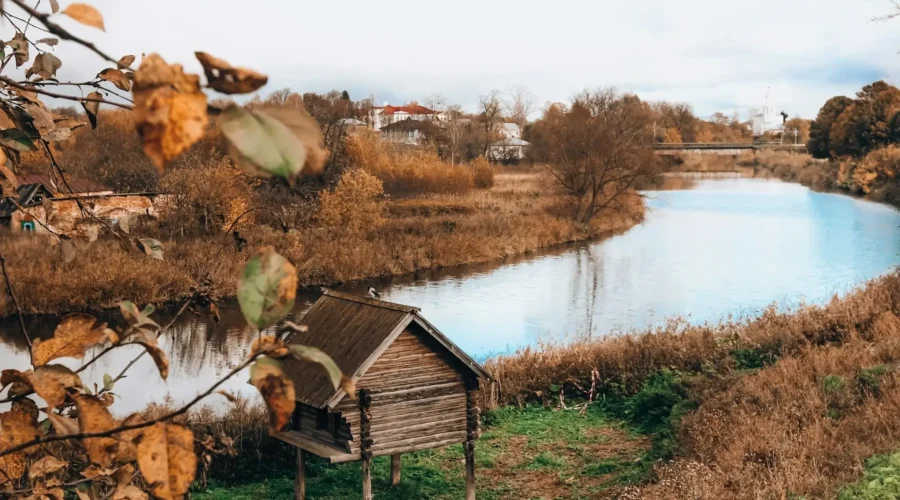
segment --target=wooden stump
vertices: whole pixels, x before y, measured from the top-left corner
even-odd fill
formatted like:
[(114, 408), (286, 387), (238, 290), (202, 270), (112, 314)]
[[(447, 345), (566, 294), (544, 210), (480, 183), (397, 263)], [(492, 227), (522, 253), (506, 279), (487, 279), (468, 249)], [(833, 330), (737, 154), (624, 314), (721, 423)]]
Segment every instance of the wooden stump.
[(475, 479), (474, 441), (467, 441), (464, 445), (466, 472), (466, 491), (465, 500), (475, 500), (476, 496)]
[(295, 500), (305, 500), (305, 475), (306, 471), (305, 462), (305, 451), (301, 448), (297, 448), (297, 468), (295, 482)]
[(391, 456), (391, 487), (396, 486), (400, 483), (401, 475), (401, 454), (395, 454)]

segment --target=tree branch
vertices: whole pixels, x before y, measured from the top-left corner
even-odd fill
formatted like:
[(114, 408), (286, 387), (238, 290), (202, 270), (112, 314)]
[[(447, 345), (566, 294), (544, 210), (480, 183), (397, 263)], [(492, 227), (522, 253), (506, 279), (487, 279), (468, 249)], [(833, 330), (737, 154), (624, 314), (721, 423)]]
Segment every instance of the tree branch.
[(0, 82), (3, 82), (10, 86), (50, 97), (78, 102), (83, 104), (87, 102), (94, 102), (111, 105), (125, 109), (132, 110), (133, 108), (131, 105), (119, 103), (102, 98), (80, 97), (51, 92), (31, 85), (25, 85), (5, 76), (0, 76)]
[(60, 26), (49, 20), (50, 14), (41, 13), (30, 7), (22, 0), (10, 0), (19, 7), (31, 16), (36, 18), (46, 27), (47, 31), (58, 36), (62, 39), (72, 41), (81, 45), (89, 49), (99, 56), (112, 64), (117, 65), (117, 60), (111, 57), (100, 50), (92, 43), (82, 39), (72, 34)]
[(67, 435), (55, 435), (34, 439), (0, 451), (0, 457), (41, 445), (54, 442), (93, 438), (107, 437), (127, 431), (141, 429), (170, 420), (185, 413), (200, 401), (211, 394), (226, 381), (253, 363), (256, 359), (265, 353), (255, 353), (249, 358), (233, 369), (224, 377), (211, 386), (205, 391), (177, 410), (152, 420), (118, 427), (100, 432), (84, 432)]

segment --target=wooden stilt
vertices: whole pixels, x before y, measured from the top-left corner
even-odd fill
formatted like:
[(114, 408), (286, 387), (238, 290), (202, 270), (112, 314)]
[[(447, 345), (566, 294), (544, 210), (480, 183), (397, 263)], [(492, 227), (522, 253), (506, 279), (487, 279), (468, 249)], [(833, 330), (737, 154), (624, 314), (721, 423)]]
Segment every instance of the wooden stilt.
[(466, 491), (465, 500), (475, 500), (476, 496), (475, 479), (474, 441), (467, 441), (464, 446), (466, 473)]
[(305, 477), (306, 473), (305, 460), (305, 453), (304, 449), (297, 447), (297, 468), (295, 482), (295, 500), (305, 500)]
[(362, 468), (362, 496), (363, 500), (372, 500), (373, 498), (371, 479), (371, 458), (364, 457), (361, 462)]
[(396, 486), (400, 483), (401, 475), (401, 454), (395, 454), (391, 456), (391, 487)]

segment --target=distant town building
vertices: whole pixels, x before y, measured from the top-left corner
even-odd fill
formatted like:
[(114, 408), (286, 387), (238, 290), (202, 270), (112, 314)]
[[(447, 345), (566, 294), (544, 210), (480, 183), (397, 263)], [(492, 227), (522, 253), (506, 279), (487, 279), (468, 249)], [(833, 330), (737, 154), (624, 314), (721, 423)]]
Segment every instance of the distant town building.
[(436, 121), (443, 122), (449, 120), (449, 115), (443, 112), (439, 112), (417, 104), (400, 106), (392, 106), (386, 103), (383, 107), (377, 107), (373, 108), (370, 114), (369, 121), (374, 130), (379, 130), (383, 127), (390, 124), (407, 120), (430, 121)]
[(514, 123), (501, 123), (496, 125), (495, 130), (505, 139), (521, 139), (521, 133), (520, 129), (518, 125)]
[(517, 137), (509, 137), (491, 144), (488, 151), (488, 158), (492, 161), (504, 163), (514, 163), (525, 159), (528, 150), (531, 146), (530, 143)]
[(412, 145), (417, 145), (421, 144), (429, 138), (434, 136), (437, 130), (437, 126), (430, 121), (408, 118), (401, 121), (397, 121), (381, 126), (380, 131), (382, 139), (388, 141), (396, 143)]

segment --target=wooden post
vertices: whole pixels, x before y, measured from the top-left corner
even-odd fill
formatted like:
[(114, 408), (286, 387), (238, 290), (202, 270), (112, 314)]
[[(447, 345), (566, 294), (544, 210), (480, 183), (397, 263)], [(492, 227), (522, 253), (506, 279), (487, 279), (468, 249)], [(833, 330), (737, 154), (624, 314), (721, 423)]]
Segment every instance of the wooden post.
[(475, 392), (478, 388), (478, 379), (468, 379), (466, 383), (467, 431), (467, 441), (463, 444), (465, 457), (466, 469), (466, 500), (475, 500), (476, 496), (475, 469), (475, 441), (480, 435), (480, 410), (477, 405), (476, 394)]
[(305, 475), (306, 471), (305, 462), (305, 451), (301, 448), (297, 447), (297, 467), (295, 483), (295, 500), (305, 500)]
[(363, 500), (372, 500), (373, 496), (371, 482), (371, 459), (364, 456), (361, 463), (362, 477), (362, 496)]
[(466, 471), (466, 489), (465, 500), (475, 500), (476, 496), (474, 451), (475, 448), (474, 441), (468, 441), (464, 443), (464, 447)]
[(367, 389), (359, 389), (358, 396), (360, 412), (360, 432), (362, 483), (362, 496), (363, 500), (372, 500), (373, 496), (371, 482), (371, 461), (372, 457), (371, 448), (373, 442), (370, 436), (370, 422), (371, 416), (369, 409), (371, 402), (371, 397)]
[(401, 454), (392, 454), (391, 457), (391, 487), (396, 486), (400, 483), (401, 475)]

